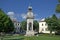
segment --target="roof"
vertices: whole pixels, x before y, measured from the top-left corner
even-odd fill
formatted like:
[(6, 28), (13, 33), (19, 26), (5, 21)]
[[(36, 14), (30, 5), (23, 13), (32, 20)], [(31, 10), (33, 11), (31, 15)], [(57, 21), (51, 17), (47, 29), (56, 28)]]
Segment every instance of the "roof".
[(45, 18), (44, 18), (39, 21), (40, 22), (45, 22)]

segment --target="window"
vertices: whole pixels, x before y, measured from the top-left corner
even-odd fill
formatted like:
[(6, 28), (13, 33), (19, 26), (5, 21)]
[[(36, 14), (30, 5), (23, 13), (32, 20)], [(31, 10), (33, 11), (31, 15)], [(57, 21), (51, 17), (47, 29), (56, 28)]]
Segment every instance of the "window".
[(19, 24), (18, 23), (18, 25), (19, 25)]
[(43, 24), (42, 25), (43, 27)]

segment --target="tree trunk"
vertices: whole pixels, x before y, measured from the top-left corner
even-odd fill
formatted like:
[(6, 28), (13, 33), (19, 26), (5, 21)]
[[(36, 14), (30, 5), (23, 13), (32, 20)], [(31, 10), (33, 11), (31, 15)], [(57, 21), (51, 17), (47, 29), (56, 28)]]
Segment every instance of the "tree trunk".
[(50, 35), (52, 35), (52, 30), (50, 30)]

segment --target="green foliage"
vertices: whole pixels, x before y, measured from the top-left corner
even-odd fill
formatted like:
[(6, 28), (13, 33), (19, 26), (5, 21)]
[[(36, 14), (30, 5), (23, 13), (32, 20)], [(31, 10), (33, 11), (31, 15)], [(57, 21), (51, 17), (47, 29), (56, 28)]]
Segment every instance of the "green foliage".
[(39, 27), (39, 25), (38, 21), (34, 20), (33, 25), (34, 30), (38, 31)]
[(60, 30), (60, 19), (58, 19), (57, 22), (58, 22), (57, 27), (57, 28), (55, 29)]
[(60, 30), (60, 26), (59, 21), (55, 14), (50, 18), (48, 18), (44, 21), (46, 21), (48, 25), (48, 30), (49, 28), (50, 32)]
[(26, 30), (27, 24), (27, 22), (26, 21), (22, 21), (21, 24), (21, 28), (22, 30)]
[(9, 32), (13, 31), (14, 27), (13, 23), (12, 22), (8, 16), (0, 9), (0, 32)]
[(56, 9), (56, 13), (60, 13), (60, 4), (60, 0), (58, 0), (59, 3), (57, 4)]
[(57, 1), (60, 3), (60, 0)]
[(56, 9), (56, 13), (60, 13), (60, 4), (57, 4)]

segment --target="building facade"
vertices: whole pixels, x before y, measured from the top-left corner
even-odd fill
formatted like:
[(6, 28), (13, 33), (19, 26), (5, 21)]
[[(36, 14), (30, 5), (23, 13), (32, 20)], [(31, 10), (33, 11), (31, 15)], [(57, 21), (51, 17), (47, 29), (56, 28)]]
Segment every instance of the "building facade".
[[(50, 33), (50, 31), (48, 29), (48, 24), (46, 23), (44, 17), (43, 19), (39, 21), (39, 33)], [(54, 33), (56, 32), (51, 32)]]
[(14, 24), (14, 28), (15, 26), (14, 32), (16, 33), (20, 33), (20, 22), (12, 20), (14, 21), (12, 21)]

